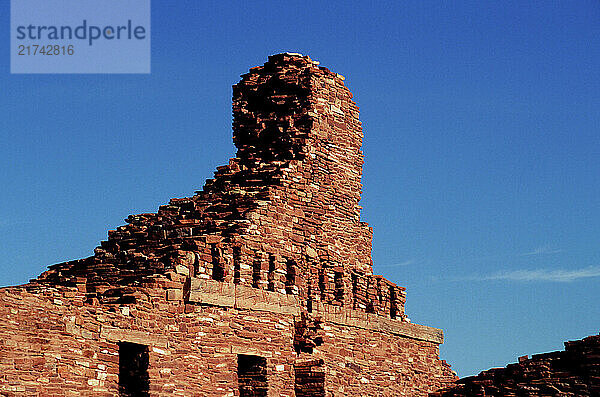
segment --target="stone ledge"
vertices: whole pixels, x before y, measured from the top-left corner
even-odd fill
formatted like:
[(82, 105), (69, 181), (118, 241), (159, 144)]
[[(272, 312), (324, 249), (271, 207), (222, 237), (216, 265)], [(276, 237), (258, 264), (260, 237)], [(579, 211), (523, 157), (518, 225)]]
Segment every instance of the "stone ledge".
[(293, 295), (287, 295), (255, 288), (211, 280), (196, 278), (191, 278), (189, 295), (188, 300), (191, 302), (226, 307), (231, 307), (239, 309), (266, 311), (281, 314), (296, 315), (300, 315), (300, 305), (297, 297)]
[(234, 307), (235, 303), (235, 284), (228, 283), (192, 277), (190, 280), (190, 288), (188, 300), (191, 302), (226, 307)]
[(148, 332), (117, 328), (102, 326), (100, 334), (100, 339), (104, 339), (115, 342), (127, 342), (147, 345), (150, 346), (156, 346), (166, 348), (168, 345), (168, 338), (154, 335)]
[[(212, 280), (196, 278), (191, 278), (190, 291), (188, 300), (191, 302), (239, 309), (263, 311), (298, 316), (300, 312), (300, 306), (298, 298), (293, 295), (286, 295), (274, 292)], [(318, 316), (325, 322), (379, 332), (387, 333), (435, 343), (442, 344), (444, 339), (442, 330), (436, 328), (394, 320), (373, 314), (368, 314), (355, 310), (326, 305), (315, 302), (313, 315)]]
[(321, 317), (323, 321), (341, 325), (349, 326), (368, 330), (392, 334), (435, 343), (442, 344), (444, 340), (443, 333), (441, 329), (415, 324), (403, 322), (371, 314), (365, 315), (354, 310), (351, 310), (345, 313), (321, 313)]

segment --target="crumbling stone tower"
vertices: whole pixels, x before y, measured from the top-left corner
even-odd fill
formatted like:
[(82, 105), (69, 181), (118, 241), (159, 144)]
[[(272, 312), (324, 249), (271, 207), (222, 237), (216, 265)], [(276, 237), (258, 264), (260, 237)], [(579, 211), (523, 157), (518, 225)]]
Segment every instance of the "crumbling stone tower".
[(356, 395), (391, 396), (423, 396), (455, 378), (448, 366), (437, 357), (442, 331), (404, 321), (405, 289), (372, 272), (371, 248), (372, 230), (360, 218), (362, 156), (362, 131), (357, 107), (339, 75), (298, 54), (273, 55), (265, 65), (252, 68), (233, 89), (233, 133), (238, 155), (220, 168), (194, 196), (170, 201), (155, 213), (130, 216), (89, 258), (54, 265), (31, 284), (0, 290), (0, 392), (79, 393), (94, 395), (131, 395), (132, 389), (153, 395), (250, 396), (333, 396)]

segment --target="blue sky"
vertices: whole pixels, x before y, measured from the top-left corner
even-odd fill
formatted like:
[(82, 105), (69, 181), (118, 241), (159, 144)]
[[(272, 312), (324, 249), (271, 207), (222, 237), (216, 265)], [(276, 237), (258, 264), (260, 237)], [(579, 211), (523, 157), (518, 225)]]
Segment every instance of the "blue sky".
[(235, 152), (231, 138), (231, 87), (250, 67), (264, 63), (269, 54), (287, 51), (305, 53), (344, 77), (360, 108), (364, 131), (363, 219), (374, 227), (374, 271), (407, 288), (407, 312), (413, 322), (444, 328), (446, 339), (440, 353), (462, 377), (517, 360), (516, 356), (561, 349), (563, 341), (598, 333), (600, 329), (600, 162), (600, 2), (592, 1), (532, 2), (312, 2), (180, 2), (152, 2), (152, 73), (148, 75), (9, 75), (9, 2), (0, 5), (3, 60), (0, 64), (0, 241), (0, 286), (22, 283), (42, 272), (46, 265), (91, 255), (95, 246), (130, 213), (151, 212), (170, 198), (191, 195)]

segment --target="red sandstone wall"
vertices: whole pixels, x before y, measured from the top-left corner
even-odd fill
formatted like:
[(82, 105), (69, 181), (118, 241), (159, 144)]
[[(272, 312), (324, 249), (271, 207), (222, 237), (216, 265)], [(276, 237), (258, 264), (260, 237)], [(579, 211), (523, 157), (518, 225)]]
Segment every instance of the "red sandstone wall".
[(428, 341), (422, 341), (409, 338), (400, 338), (396, 335), (380, 333), (331, 324), (324, 325), (326, 338), (322, 349), (314, 356), (322, 357), (327, 365), (326, 379), (327, 389), (335, 396), (425, 396), (429, 391), (453, 378), (449, 365), (439, 360), (438, 344)]
[(238, 353), (266, 357), (269, 396), (322, 395), (424, 396), (455, 378), (447, 365), (438, 359), (438, 345), (443, 342), (442, 331), (405, 322), (404, 289), (372, 273), (371, 250), (372, 230), (359, 219), (362, 163), (362, 131), (356, 106), (341, 77), (303, 56), (282, 54), (271, 57), (265, 65), (251, 69), (233, 89), (234, 140), (239, 152), (193, 197), (173, 199), (154, 214), (131, 215), (89, 258), (55, 265), (28, 285), (0, 290), (0, 392), (15, 395), (115, 395), (118, 391), (118, 342), (133, 342), (149, 346), (150, 395), (234, 396), (239, 394), (236, 372)]
[[(292, 366), (293, 362), (292, 336), (293, 317), (286, 318), (272, 313), (260, 312), (240, 313), (217, 307), (190, 306), (167, 303), (164, 289), (149, 289), (143, 291), (150, 294), (148, 301), (142, 300), (135, 305), (114, 307), (84, 305), (81, 293), (69, 298), (53, 290), (39, 295), (27, 293), (22, 288), (2, 289), (0, 314), (4, 320), (0, 332), (0, 394), (14, 396), (68, 396), (73, 395), (102, 396), (114, 396), (118, 394), (118, 341), (130, 341), (150, 346), (150, 363), (149, 370), (151, 395), (222, 396), (237, 395), (236, 362), (237, 353), (257, 353), (268, 358), (271, 396), (293, 396)], [(278, 370), (278, 365), (283, 365), (284, 370)], [(160, 293), (161, 298), (152, 294)]]
[[(294, 365), (298, 362), (322, 359), (327, 396), (367, 395), (372, 396), (425, 396), (452, 378), (449, 367), (439, 360), (437, 343), (327, 322), (322, 323), (318, 333), (323, 342), (313, 352), (296, 354), (294, 347), (296, 316), (266, 311), (241, 310), (224, 307), (190, 304), (167, 300), (167, 289), (163, 287), (141, 287), (138, 302), (132, 305), (84, 305), (85, 296), (80, 292), (49, 289), (32, 293), (21, 287), (1, 289), (0, 297), (0, 395), (15, 396), (69, 396), (73, 395), (114, 396), (118, 391), (118, 341), (129, 341), (150, 346), (150, 389), (153, 396), (179, 395), (194, 396), (237, 396), (236, 354), (256, 354), (267, 358), (269, 396), (294, 396)], [(157, 285), (172, 286), (167, 279), (160, 279)]]
[[(203, 190), (192, 197), (172, 200), (169, 205), (161, 206), (157, 214), (132, 215), (126, 220), (130, 223), (109, 233), (109, 239), (96, 249), (93, 257), (56, 265), (40, 277), (39, 282), (84, 285), (91, 298), (105, 300), (118, 293), (111, 284), (126, 285), (137, 282), (140, 277), (163, 272), (180, 265), (189, 267), (192, 275), (211, 278), (214, 265), (213, 251), (216, 247), (226, 282), (234, 279), (234, 249), (239, 249), (240, 284), (252, 284), (255, 263), (260, 262), (260, 286), (267, 288), (270, 279), (274, 290), (285, 291), (287, 261), (295, 261), (294, 293), (304, 300), (323, 300), (329, 304), (347, 305), (388, 316), (404, 317), (404, 289), (381, 277), (373, 277), (371, 254), (372, 231), (360, 218), (361, 177), (363, 158), (361, 150), (362, 134), (357, 107), (341, 76), (319, 67), (307, 57), (281, 54), (270, 58), (264, 66), (252, 68), (233, 89), (234, 139), (239, 154), (226, 166), (219, 167), (214, 179), (208, 180)], [(336, 300), (334, 274), (340, 272), (343, 292)], [(269, 256), (274, 257), (275, 271), (269, 276)]]
[(525, 397), (534, 396), (552, 397), (575, 396), (600, 396), (600, 335), (595, 335), (577, 341), (565, 342), (566, 351), (560, 351), (535, 355), (530, 358), (526, 356), (519, 358), (519, 363), (511, 364), (504, 368), (496, 368), (484, 371), (478, 375), (459, 380), (455, 386), (431, 394), (432, 397), (502, 396), (521, 396)]

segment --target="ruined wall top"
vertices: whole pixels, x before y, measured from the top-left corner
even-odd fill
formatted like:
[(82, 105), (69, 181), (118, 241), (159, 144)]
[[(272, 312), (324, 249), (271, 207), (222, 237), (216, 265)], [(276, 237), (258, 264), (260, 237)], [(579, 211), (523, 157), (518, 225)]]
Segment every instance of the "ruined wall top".
[(352, 100), (352, 95), (343, 83), (343, 77), (330, 71), (308, 57), (297, 54), (286, 53), (271, 56), (265, 65), (252, 68), (233, 88), (233, 139), (238, 150), (236, 160), (240, 167), (257, 168), (273, 165), (283, 169), (293, 160), (311, 165), (311, 181), (322, 185), (321, 190), (343, 198), (345, 207), (342, 212), (350, 213), (353, 221), (358, 220), (360, 210), (358, 204), (360, 199), (363, 158), (361, 150), (363, 137), (358, 108)]
[[(343, 83), (343, 77), (330, 71), (308, 57), (297, 54), (284, 53), (268, 57), (268, 62), (263, 65), (250, 69), (249, 73), (242, 75), (242, 80), (233, 87), (233, 122), (234, 142), (239, 150), (238, 157), (245, 160), (254, 159), (261, 161), (303, 159), (312, 152), (310, 148), (322, 142), (341, 145), (350, 150), (359, 151), (362, 141), (362, 134), (358, 117), (358, 107), (351, 101), (352, 95)], [(347, 129), (343, 137), (334, 130), (328, 131), (318, 126), (320, 122), (331, 123), (354, 120), (353, 128)]]
[(97, 248), (93, 257), (54, 265), (38, 279), (38, 283), (84, 285), (89, 294), (101, 299), (116, 286), (131, 286), (148, 277), (178, 269), (192, 277), (247, 285), (274, 292), (296, 295), (304, 306), (316, 301), (337, 306), (350, 305), (356, 309), (403, 318), (404, 289), (379, 276), (373, 276), (371, 254), (372, 229), (360, 219), (361, 176), (363, 161), (361, 149), (363, 135), (357, 107), (341, 76), (328, 70), (305, 55), (286, 53), (271, 56), (264, 65), (252, 68), (233, 88), (233, 139), (238, 151), (228, 164), (217, 168), (214, 176), (194, 196), (176, 199), (160, 207), (157, 213), (131, 215), (127, 220), (128, 224), (108, 233), (110, 237)]

